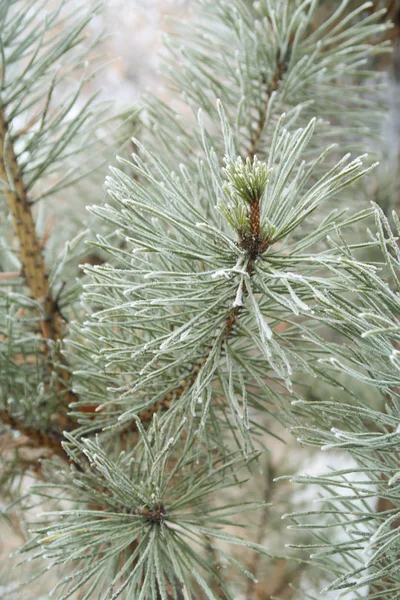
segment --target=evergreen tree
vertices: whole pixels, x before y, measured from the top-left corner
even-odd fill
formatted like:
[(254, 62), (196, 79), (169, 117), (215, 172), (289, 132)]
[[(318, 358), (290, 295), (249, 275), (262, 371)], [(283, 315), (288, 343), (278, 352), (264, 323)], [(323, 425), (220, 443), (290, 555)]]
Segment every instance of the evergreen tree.
[[(384, 4), (298, 0), (197, 0), (192, 21), (167, 42), (166, 78), (176, 95), (170, 106), (149, 94), (132, 113), (110, 122), (109, 107), (84, 94), (85, 85), (96, 74), (98, 38), (91, 39), (90, 21), (100, 8), (63, 0), (55, 7), (47, 0), (1, 0), (0, 5), (1, 94), (0, 103), (1, 246), (0, 261), (0, 355), (2, 470), (1, 479), (2, 517), (24, 540), (13, 560), (22, 564), (11, 576), (4, 571), (4, 598), (177, 600), (240, 599), (400, 598), (399, 513), (400, 358), (399, 218), (370, 201), (377, 156), (371, 160), (384, 116), (375, 92), (383, 86), (376, 62), (390, 50), (390, 24)], [(106, 176), (107, 200), (102, 199), (103, 167), (126, 138), (134, 154), (121, 157)], [(327, 450), (334, 467), (313, 468)], [(63, 216), (62, 228), (49, 226), (49, 215)]]

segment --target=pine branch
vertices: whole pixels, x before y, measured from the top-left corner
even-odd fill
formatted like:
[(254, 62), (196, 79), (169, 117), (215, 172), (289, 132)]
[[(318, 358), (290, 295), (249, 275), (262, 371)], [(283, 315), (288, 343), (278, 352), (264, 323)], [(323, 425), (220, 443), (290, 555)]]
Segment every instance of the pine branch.
[[(89, 42), (85, 28), (99, 9), (99, 5), (88, 4), (75, 7), (67, 0), (61, 0), (55, 5), (47, 0), (16, 1), (2, 5), (0, 12), (1, 45), (0, 60), (1, 79), (0, 132), (0, 177), (3, 184), (2, 191), (11, 217), (18, 246), (21, 275), (29, 291), (22, 290), (15, 302), (29, 305), (30, 316), (35, 315), (29, 326), (29, 364), (37, 365), (34, 382), (19, 391), (12, 389), (11, 394), (28, 414), (36, 396), (35, 383), (46, 397), (46, 415), (57, 440), (61, 441), (61, 431), (75, 429), (76, 421), (68, 415), (70, 403), (79, 400), (71, 388), (70, 368), (62, 352), (63, 341), (67, 331), (66, 320), (60, 308), (59, 297), (54, 291), (58, 284), (63, 290), (63, 281), (57, 281), (63, 263), (74, 244), (72, 240), (55, 264), (46, 264), (43, 253), (51, 234), (50, 220), (41, 239), (37, 233), (33, 206), (79, 181), (91, 172), (91, 166), (99, 166), (104, 157), (98, 158), (97, 146), (99, 142), (98, 127), (106, 124), (105, 113), (106, 105), (93, 109), (94, 95), (81, 103), (83, 86), (94, 73), (88, 70), (88, 58), (101, 40), (101, 35)], [(7, 350), (2, 368), (13, 370), (28, 344), (24, 325), (29, 321), (18, 323), (19, 314), (13, 307), (8, 317), (13, 324), (10, 329), (5, 328), (4, 339)], [(10, 388), (23, 379), (16, 368), (5, 391), (5, 404), (10, 394)], [(97, 149), (89, 159), (76, 160), (77, 155), (89, 147)], [(73, 87), (68, 83), (77, 77), (81, 80)], [(17, 417), (14, 424), (23, 427)], [(42, 390), (42, 376), (47, 379)], [(34, 435), (32, 425), (27, 429)], [(54, 103), (57, 93), (59, 104)], [(14, 356), (14, 366), (9, 362)], [(60, 446), (58, 453), (64, 454)]]
[[(239, 231), (239, 246), (248, 253), (249, 258), (246, 267), (248, 275), (252, 275), (254, 264), (258, 257), (268, 249), (269, 240), (261, 236), (260, 227), (260, 204), (262, 192), (251, 198), (248, 219), (250, 234)], [(250, 166), (254, 162), (259, 142), (261, 138), (266, 120), (271, 95), (277, 90), (286, 72), (287, 60), (282, 61), (277, 58), (277, 68), (267, 88), (265, 101), (260, 112), (258, 122), (251, 139), (244, 161)], [(142, 422), (149, 422), (158, 411), (164, 411), (168, 409), (173, 401), (180, 398), (184, 391), (194, 385), (203, 365), (207, 360), (214, 348), (212, 343), (204, 355), (196, 364), (193, 369), (185, 379), (181, 381), (177, 387), (168, 393), (166, 397), (157, 402), (150, 409), (140, 413), (139, 417)], [(240, 315), (240, 306), (233, 306), (226, 319), (222, 335), (215, 339), (215, 343), (223, 343), (231, 337)], [(246, 284), (243, 282), (243, 293), (246, 294)], [(231, 303), (235, 305), (235, 297)]]
[(0, 409), (0, 420), (14, 430), (19, 432), (30, 440), (34, 447), (39, 448), (44, 448), (48, 449), (53, 453), (65, 460), (69, 460), (67, 455), (62, 446), (63, 436), (55, 431), (47, 432), (38, 430), (38, 428), (27, 425), (8, 411), (4, 409)]
[[(288, 50), (286, 59), (282, 62), (277, 55), (276, 70), (269, 84), (265, 93), (265, 101), (260, 111), (257, 125), (253, 132), (248, 150), (246, 154), (245, 159), (249, 158), (253, 160), (258, 150), (258, 145), (263, 132), (267, 117), (271, 95), (278, 90), (279, 85), (282, 81), (287, 69), (287, 65), (290, 54), (290, 50)], [(265, 82), (263, 82), (264, 86)]]
[[(239, 15), (251, 41), (248, 45), (240, 35), (240, 52), (238, 58), (241, 68), (240, 87), (235, 82), (215, 87), (214, 73), (218, 72), (222, 82), (234, 76), (240, 71), (226, 71), (227, 60), (222, 50), (221, 56), (209, 61), (205, 59), (206, 69), (200, 73), (195, 64), (203, 55), (195, 48), (192, 56), (190, 47), (185, 55), (191, 56), (192, 64), (188, 64), (187, 70), (190, 75), (181, 80), (181, 69), (173, 69), (174, 75), (187, 95), (198, 106), (203, 105), (204, 110), (212, 118), (215, 113), (215, 104), (206, 100), (196, 79), (204, 80), (213, 92), (216, 88), (219, 94), (227, 97), (228, 110), (237, 118), (235, 138), (231, 145), (239, 148), (243, 147), (243, 138), (251, 141), (243, 155), (252, 163), (258, 151), (267, 156), (271, 143), (265, 144), (265, 149), (260, 147), (267, 128), (272, 137), (271, 127), (283, 107), (288, 106), (288, 111), (293, 115), (291, 125), (297, 121), (296, 104), (304, 103), (304, 112), (309, 102), (309, 85), (315, 85), (316, 110), (325, 109), (328, 116), (334, 108), (329, 93), (329, 86), (321, 87), (318, 74), (323, 69), (327, 79), (331, 83), (348, 70), (352, 76), (361, 56), (382, 51), (371, 47), (369, 51), (360, 43), (373, 31), (379, 32), (383, 28), (372, 23), (357, 26), (359, 33), (349, 53), (347, 49), (352, 34), (351, 29), (341, 25), (342, 6), (331, 19), (329, 28), (322, 27), (317, 31), (310, 34), (308, 27), (316, 6), (305, 3), (298, 23), (293, 19), (289, 32), (283, 29), (286, 19), (284, 7), (279, 9), (280, 17), (276, 23), (271, 7), (262, 5), (261, 11), (267, 16), (257, 36), (258, 47), (250, 33), (254, 24), (254, 15), (247, 12), (241, 4), (236, 17), (229, 7), (224, 5), (216, 8), (227, 22), (223, 25), (234, 23)], [(194, 388), (204, 365), (217, 347), (225, 345), (239, 321), (240, 307), (235, 306), (236, 296), (234, 296), (224, 324), (218, 327), (219, 335), (215, 337), (201, 358), (195, 359), (193, 368), (181, 382), (150, 407), (138, 412), (143, 422), (149, 421), (155, 412), (168, 410), (175, 399), (179, 399), (185, 391)], [(260, 233), (260, 198), (250, 201), (243, 229), (235, 228), (238, 236), (237, 246), (247, 253), (246, 275), (252, 277), (255, 262), (270, 246), (268, 236)], [(341, 117), (347, 120), (352, 114), (351, 105), (361, 101), (359, 96), (351, 98)], [(122, 178), (117, 185), (126, 197), (138, 191), (130, 188)], [(225, 46), (232, 43), (238, 31), (233, 26), (226, 31)], [(337, 55), (345, 56), (346, 68), (330, 49), (337, 37)], [(263, 48), (268, 68), (263, 71), (258, 48)], [(151, 252), (157, 251), (157, 243), (152, 231)], [(246, 296), (246, 284), (243, 280), (242, 290), (234, 290)], [(294, 107), (291, 104), (291, 85), (295, 91)], [(150, 182), (151, 174), (143, 172), (139, 175)], [(175, 125), (169, 113), (170, 136)], [(184, 138), (184, 133), (177, 127), (176, 136)], [(123, 224), (118, 217), (114, 223), (123, 229)], [(143, 204), (146, 201), (141, 188), (139, 192)], [(157, 129), (157, 145), (160, 140), (160, 129)], [(256, 126), (253, 116), (256, 110), (258, 114)], [(157, 117), (162, 127), (162, 120), (158, 109)], [(279, 214), (278, 203), (273, 207)], [(117, 191), (113, 198), (119, 200)], [(100, 271), (92, 271), (96, 277)], [(216, 143), (218, 152), (222, 148)], [(167, 153), (171, 157), (174, 149)], [(96, 214), (104, 217), (100, 210)], [(210, 6), (211, 15), (215, 8)], [(107, 251), (107, 243), (103, 247)]]
[[(169, 409), (173, 401), (179, 399), (185, 391), (194, 385), (203, 365), (204, 365), (214, 348), (214, 345), (211, 344), (204, 355), (196, 364), (188, 376), (180, 382), (178, 386), (169, 392), (166, 397), (156, 403), (149, 409), (139, 413), (140, 422), (150, 422), (155, 414), (156, 414), (160, 411), (165, 411)], [(222, 335), (222, 341), (225, 341), (231, 337), (234, 328), (237, 322), (241, 307), (235, 306), (230, 312), (225, 322)], [(137, 425), (135, 421), (132, 428), (137, 431)], [(131, 425), (124, 432), (131, 430)]]
[(45, 343), (44, 350), (50, 370), (56, 370), (59, 383), (60, 399), (57, 410), (57, 425), (59, 429), (71, 429), (72, 424), (70, 419), (67, 415), (69, 403), (78, 400), (69, 387), (70, 375), (64, 358), (58, 349), (57, 358), (61, 366), (56, 369), (46, 342), (51, 341), (57, 343), (62, 341), (65, 325), (54, 297), (50, 289), (49, 278), (42, 252), (42, 244), (38, 237), (32, 212), (32, 204), (29, 199), (9, 132), (4, 110), (0, 109), (0, 178), (9, 183), (4, 192), (16, 235), (19, 242), (19, 251), (22, 267), (22, 273), (24, 277), (32, 298), (40, 304), (40, 329)]
[[(36, 536), (25, 544), (22, 550), (30, 552), (36, 548), (35, 558), (47, 555), (54, 564), (67, 563), (75, 565), (76, 577), (59, 578), (54, 589), (60, 598), (67, 598), (76, 590), (87, 585), (92, 593), (104, 593), (111, 598), (148, 598), (172, 600), (194, 596), (190, 578), (195, 580), (204, 596), (212, 600), (219, 600), (208, 588), (204, 575), (215, 576), (227, 598), (232, 598), (222, 577), (203, 557), (203, 543), (199, 553), (193, 550), (193, 539), (222, 540), (226, 544), (258, 550), (268, 556), (265, 549), (221, 530), (222, 525), (234, 525), (239, 514), (261, 505), (251, 503), (222, 506), (210, 509), (206, 501), (207, 497), (237, 483), (236, 475), (244, 465), (241, 455), (233, 454), (225, 459), (220, 455), (210, 456), (198, 454), (191, 439), (182, 445), (182, 432), (187, 419), (161, 428), (155, 416), (152, 426), (142, 433), (141, 444), (128, 450), (116, 463), (95, 440), (77, 440), (67, 433), (69, 443), (66, 448), (71, 460), (79, 469), (65, 470), (58, 482), (35, 486), (35, 495), (70, 500), (73, 507), (78, 499), (79, 509), (69, 508), (42, 516), (58, 518), (53, 522), (45, 518)], [(225, 550), (217, 548), (217, 553), (224, 558), (230, 557)], [(172, 472), (170, 468), (172, 455), (174, 464)], [(114, 566), (110, 577), (110, 560)], [(149, 473), (151, 477), (151, 483), (145, 479)]]

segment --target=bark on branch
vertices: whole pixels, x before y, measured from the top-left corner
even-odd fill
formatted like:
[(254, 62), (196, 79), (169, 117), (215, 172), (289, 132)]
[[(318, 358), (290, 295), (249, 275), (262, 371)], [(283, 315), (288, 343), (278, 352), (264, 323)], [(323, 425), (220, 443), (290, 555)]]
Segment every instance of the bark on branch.
[(69, 459), (62, 446), (63, 436), (55, 432), (44, 432), (32, 426), (27, 425), (4, 409), (0, 409), (0, 420), (14, 430), (19, 432), (30, 440), (30, 441), (35, 448), (45, 448), (64, 459)]
[[(47, 341), (60, 342), (63, 337), (65, 324), (49, 285), (49, 278), (42, 251), (42, 245), (37, 233), (31, 205), (10, 134), (4, 110), (0, 107), (0, 177), (6, 184), (4, 192), (16, 236), (19, 243), (19, 255), (22, 267), (22, 274), (29, 289), (30, 295), (40, 306), (40, 330), (44, 341), (43, 349), (49, 369), (57, 373), (59, 399), (54, 417), (54, 424), (59, 432), (65, 429), (72, 429), (75, 425), (67, 415), (69, 403), (77, 400), (69, 387), (70, 374), (64, 359), (60, 352), (57, 353), (57, 366), (55, 366)], [(17, 420), (11, 418), (6, 411), (1, 411), (6, 423), (21, 430), (22, 424)], [(28, 428), (30, 435), (34, 435), (33, 428)], [(65, 454), (60, 445), (58, 453)]]

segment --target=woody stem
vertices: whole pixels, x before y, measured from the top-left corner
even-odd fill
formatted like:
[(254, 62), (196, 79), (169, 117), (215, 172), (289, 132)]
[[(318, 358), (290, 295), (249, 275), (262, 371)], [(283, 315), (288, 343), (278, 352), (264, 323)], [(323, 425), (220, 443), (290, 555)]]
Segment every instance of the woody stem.
[[(59, 347), (63, 337), (64, 323), (49, 284), (49, 277), (42, 252), (42, 245), (37, 233), (31, 204), (14, 148), (4, 110), (0, 107), (0, 178), (6, 182), (5, 197), (12, 220), (15, 233), (19, 243), (19, 255), (22, 267), (22, 274), (28, 287), (31, 298), (35, 300), (39, 308), (41, 335), (44, 341), (44, 354), (49, 370), (55, 372), (58, 380), (58, 401), (54, 416), (54, 422), (59, 430), (72, 429), (75, 425), (67, 415), (69, 402), (76, 401), (75, 395), (71, 392), (69, 384), (70, 374)], [(49, 350), (48, 341), (56, 342), (55, 362)], [(19, 421), (15, 421), (13, 425), (18, 426)]]

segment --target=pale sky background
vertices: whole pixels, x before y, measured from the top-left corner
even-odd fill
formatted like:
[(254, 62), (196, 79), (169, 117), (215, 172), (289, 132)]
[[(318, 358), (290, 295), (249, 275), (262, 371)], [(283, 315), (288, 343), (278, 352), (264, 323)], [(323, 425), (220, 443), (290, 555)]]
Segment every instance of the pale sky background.
[(190, 0), (106, 0), (104, 12), (93, 25), (106, 30), (110, 35), (107, 45), (111, 57), (115, 57), (115, 62), (107, 70), (107, 77), (104, 83), (104, 91), (106, 96), (116, 101), (119, 106), (125, 106), (135, 101), (140, 93), (148, 88), (155, 92), (165, 94), (157, 76), (157, 68), (160, 62), (159, 55), (162, 44), (162, 35), (169, 30), (168, 19), (172, 17), (180, 21), (190, 19)]

